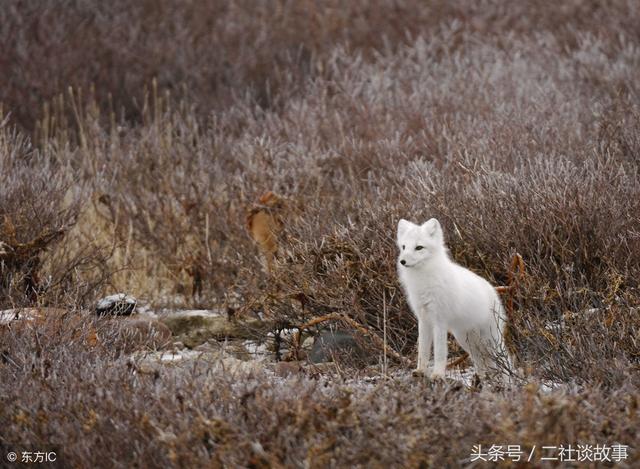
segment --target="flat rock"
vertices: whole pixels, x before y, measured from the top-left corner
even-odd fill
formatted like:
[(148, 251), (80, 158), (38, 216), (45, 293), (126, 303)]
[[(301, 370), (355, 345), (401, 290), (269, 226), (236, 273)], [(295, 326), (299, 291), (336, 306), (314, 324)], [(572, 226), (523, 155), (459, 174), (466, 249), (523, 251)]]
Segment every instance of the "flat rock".
[(210, 370), (216, 370), (221, 369), (229, 373), (237, 373), (258, 372), (266, 370), (264, 362), (258, 361), (244, 361), (229, 355), (222, 350), (198, 351), (185, 349), (180, 351), (136, 352), (131, 355), (131, 360), (135, 363), (137, 367), (145, 372), (160, 371), (169, 367), (190, 368), (201, 365)]
[(272, 322), (257, 320), (239, 321), (230, 321), (225, 317), (208, 314), (196, 314), (193, 310), (183, 313), (179, 312), (173, 313), (160, 317), (160, 321), (166, 325), (171, 331), (176, 340), (181, 342), (187, 347), (192, 349), (211, 340), (222, 341), (230, 339), (239, 339), (248, 340), (266, 336), (273, 326)]

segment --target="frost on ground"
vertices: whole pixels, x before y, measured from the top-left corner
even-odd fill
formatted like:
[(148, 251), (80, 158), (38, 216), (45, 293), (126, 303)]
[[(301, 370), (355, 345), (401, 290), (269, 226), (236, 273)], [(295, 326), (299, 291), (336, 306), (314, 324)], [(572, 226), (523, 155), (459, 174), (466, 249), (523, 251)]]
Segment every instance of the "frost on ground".
[[(194, 349), (172, 347), (162, 350), (115, 354), (80, 339), (70, 340), (75, 330), (56, 329), (54, 334), (23, 333), (3, 326), (0, 353), (0, 417), (10, 438), (24, 437), (12, 446), (29, 446), (34, 434), (47, 436), (53, 444), (64, 444), (64, 457), (101, 467), (102, 457), (91, 456), (106, 446), (111, 455), (128, 467), (159, 461), (157, 467), (220, 465), (227, 467), (251, 467), (260, 456), (271, 463), (260, 467), (375, 467), (383, 462), (390, 467), (416, 467), (426, 460), (442, 467), (455, 467), (468, 459), (474, 445), (575, 443), (578, 434), (583, 442), (633, 444), (637, 424), (628, 414), (634, 407), (631, 381), (605, 393), (540, 382), (537, 378), (511, 386), (473, 385), (473, 368), (449, 370), (444, 381), (413, 376), (409, 367), (375, 365), (357, 369), (341, 363), (276, 362), (273, 350), (252, 340), (208, 341)], [(103, 327), (115, 326), (128, 319), (117, 317), (104, 322)], [(30, 405), (11, 405), (22, 400)]]

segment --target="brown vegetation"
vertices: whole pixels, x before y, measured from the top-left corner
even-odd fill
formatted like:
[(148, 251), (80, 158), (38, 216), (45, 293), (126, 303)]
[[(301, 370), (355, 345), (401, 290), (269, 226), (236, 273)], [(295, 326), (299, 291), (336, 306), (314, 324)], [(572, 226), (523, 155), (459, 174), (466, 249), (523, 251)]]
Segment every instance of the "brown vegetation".
[(268, 272), (271, 272), (273, 261), (278, 249), (278, 237), (283, 228), (284, 222), (283, 218), (284, 204), (283, 199), (269, 190), (261, 196), (256, 204), (251, 209), (247, 215), (246, 220), (246, 227), (250, 235), (262, 252), (264, 256)]
[[(305, 325), (328, 314), (382, 339), (385, 326), (389, 354), (414, 360), (417, 329), (396, 279), (394, 232), (398, 218), (440, 219), (453, 258), (498, 285), (508, 285), (516, 252), (528, 269), (508, 294), (513, 348), (529, 382), (554, 381), (564, 390), (546, 394), (534, 384), (486, 394), (400, 379), (369, 387), (329, 379), (325, 386), (303, 378), (278, 383), (263, 374), (231, 376), (196, 367), (140, 377), (127, 362), (128, 344), (111, 322), (97, 326), (102, 346), (91, 347), (91, 329), (66, 319), (50, 333), (36, 328), (0, 327), (0, 452), (47, 443), (60, 448), (71, 467), (116, 460), (124, 466), (191, 466), (203, 461), (230, 466), (318, 465), (455, 466), (468, 458), (472, 444), (624, 443), (638, 448), (637, 400), (640, 359), (640, 106), (640, 10), (634, 1), (590, 2), (496, 1), (234, 1), (228, 2), (7, 0), (0, 15), (0, 307), (58, 307), (74, 312), (89, 309), (100, 295), (124, 290), (155, 306), (196, 305), (235, 311), (235, 319), (264, 317), (276, 332)], [(246, 209), (268, 191), (304, 213), (280, 221), (263, 207), (263, 228), (247, 236)], [(362, 337), (374, 361), (384, 355), (380, 340)], [(260, 269), (260, 252), (269, 258), (270, 271)], [(633, 449), (629, 464), (639, 461)]]

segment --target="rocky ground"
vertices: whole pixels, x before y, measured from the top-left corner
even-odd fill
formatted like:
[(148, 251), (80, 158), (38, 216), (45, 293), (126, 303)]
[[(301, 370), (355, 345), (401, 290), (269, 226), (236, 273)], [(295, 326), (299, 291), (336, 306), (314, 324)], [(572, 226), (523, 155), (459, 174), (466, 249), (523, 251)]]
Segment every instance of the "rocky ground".
[[(304, 336), (293, 354), (294, 336), (299, 330), (281, 330), (277, 341), (271, 323), (260, 319), (236, 320), (219, 310), (150, 308), (147, 304), (138, 306), (133, 299), (129, 306), (124, 300), (125, 295), (114, 295), (98, 302), (95, 313), (90, 311), (74, 314), (61, 309), (43, 308), (25, 308), (0, 311), (0, 324), (11, 328), (47, 324), (54, 317), (69, 319), (77, 325), (90, 326), (89, 341), (92, 346), (108, 347), (115, 336), (123, 340), (118, 345), (126, 354), (128, 362), (137, 373), (156, 374), (167, 368), (184, 368), (198, 366), (230, 373), (263, 372), (274, 379), (295, 376), (320, 378), (339, 377), (352, 386), (365, 386), (382, 381), (416, 379), (408, 363), (384, 365), (384, 359), (368, 360), (358, 342), (358, 332), (325, 328)], [(475, 389), (478, 384), (473, 365), (466, 360), (448, 370), (446, 381)], [(542, 385), (542, 390), (550, 390), (560, 386), (552, 381)]]

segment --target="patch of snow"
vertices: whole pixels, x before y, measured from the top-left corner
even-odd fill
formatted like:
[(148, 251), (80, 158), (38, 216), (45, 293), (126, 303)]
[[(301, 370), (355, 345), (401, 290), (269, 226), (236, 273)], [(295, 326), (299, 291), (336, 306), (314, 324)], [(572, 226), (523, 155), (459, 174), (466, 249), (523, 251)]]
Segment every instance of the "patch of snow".
[(14, 310), (3, 310), (5, 311), (0, 311), (0, 324), (8, 324), (15, 319), (16, 315), (16, 311)]
[(546, 321), (544, 326), (546, 330), (558, 330), (564, 328), (564, 319), (558, 319), (560, 320), (550, 321)]
[(110, 295), (105, 297), (98, 301), (97, 306), (98, 309), (106, 309), (119, 302), (123, 302), (131, 305), (131, 304), (135, 305), (137, 301), (132, 297), (123, 293), (117, 293), (119, 294)]
[(553, 392), (553, 391), (564, 387), (565, 386), (561, 383), (552, 381), (544, 381), (540, 383), (540, 391), (544, 393), (548, 393)]
[(33, 309), (26, 308), (28, 309), (12, 309), (0, 311), (0, 323), (5, 325), (10, 323), (15, 320), (25, 320), (32, 321), (35, 319)]
[(188, 349), (180, 350), (160, 353), (159, 358), (161, 362), (173, 362), (180, 361), (188, 359), (194, 359), (198, 358), (203, 354), (201, 351), (197, 351)]
[(447, 371), (447, 377), (454, 379), (461, 382), (463, 384), (468, 387), (472, 387), (474, 383), (474, 379), (476, 371), (474, 367), (471, 366), (465, 369), (456, 369)]
[(152, 311), (151, 307), (147, 304), (143, 305), (138, 305), (137, 309), (137, 313), (142, 316), (145, 316), (153, 319), (157, 319), (158, 318), (158, 314), (153, 310)]
[(264, 343), (260, 343), (256, 341), (247, 340), (242, 343), (244, 347), (250, 355), (256, 356), (265, 357), (269, 355), (269, 351), (267, 345)]
[[(160, 317), (171, 316), (194, 317), (225, 317), (222, 311), (217, 309), (185, 309), (165, 308), (153, 309), (147, 306), (142, 309), (146, 314), (153, 315), (155, 318)], [(138, 312), (140, 312), (140, 308), (138, 308)]]
[[(283, 339), (288, 339), (292, 338), (294, 334), (296, 334), (299, 330), (296, 328), (291, 328), (289, 329), (282, 329), (280, 332), (280, 337)], [(275, 337), (275, 335), (272, 331), (267, 334), (268, 337)]]
[(207, 317), (220, 317), (221, 315), (220, 311), (214, 310), (209, 310), (201, 309), (199, 310), (179, 310), (170, 312), (169, 314), (174, 315), (179, 315), (185, 317), (194, 317), (198, 316)]

